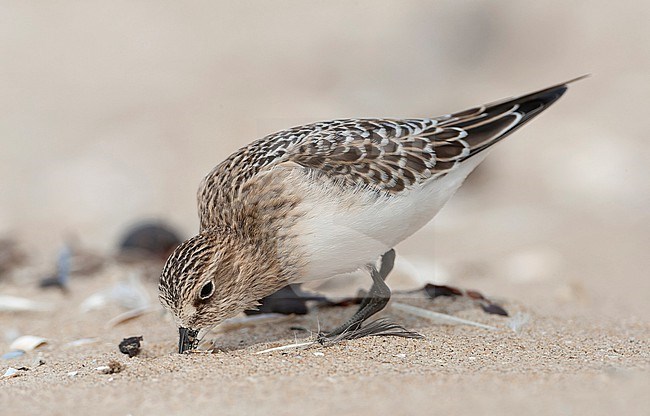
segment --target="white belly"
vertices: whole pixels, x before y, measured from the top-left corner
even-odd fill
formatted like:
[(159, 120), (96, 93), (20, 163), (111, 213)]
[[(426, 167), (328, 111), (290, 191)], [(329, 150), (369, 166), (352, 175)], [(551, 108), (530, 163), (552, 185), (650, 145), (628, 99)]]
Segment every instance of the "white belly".
[(456, 191), (470, 172), (485, 158), (485, 154), (470, 159), (445, 176), (427, 182), (415, 188), (391, 197), (379, 197), (367, 191), (359, 190), (355, 192), (345, 193), (339, 188), (327, 185), (323, 186), (308, 185), (309, 181), (297, 180), (295, 185), (303, 187), (304, 202), (307, 213), (298, 224), (303, 249), (307, 254), (307, 265), (304, 275), (295, 282), (302, 282), (327, 278), (337, 275), (352, 272), (374, 262), (384, 253), (411, 235), (431, 220)]

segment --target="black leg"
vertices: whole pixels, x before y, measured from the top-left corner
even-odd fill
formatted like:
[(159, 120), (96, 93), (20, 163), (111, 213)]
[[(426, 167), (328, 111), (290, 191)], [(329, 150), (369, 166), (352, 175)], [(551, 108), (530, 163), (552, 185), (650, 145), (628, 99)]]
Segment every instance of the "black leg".
[[(381, 256), (381, 261), (380, 270), (377, 272), (376, 268), (372, 267), (370, 270), (371, 277), (373, 278), (373, 284), (368, 294), (363, 298), (357, 311), (354, 316), (347, 321), (346, 324), (352, 323), (353, 319), (364, 310), (375, 296), (382, 296), (382, 293), (386, 298), (386, 304), (392, 293), (385, 283), (387, 277), (393, 269), (395, 258), (395, 250), (393, 248)], [(377, 273), (381, 279), (380, 286), (384, 286), (381, 288), (377, 287), (376, 279)], [(337, 328), (338, 329), (342, 329), (345, 324)], [(372, 295), (374, 290), (378, 295)], [(369, 314), (365, 319), (371, 316), (373, 314)], [(382, 306), (377, 312), (384, 308)]]
[(319, 341), (323, 344), (332, 343), (347, 339), (353, 339), (371, 335), (391, 335), (418, 338), (422, 336), (414, 332), (408, 331), (402, 327), (385, 320), (377, 320), (362, 328), (361, 324), (370, 317), (383, 309), (389, 301), (391, 294), (389, 287), (385, 284), (385, 279), (392, 270), (395, 258), (395, 252), (393, 248), (382, 256), (379, 270), (373, 265), (368, 267), (374, 283), (366, 296), (362, 301), (359, 308), (355, 314), (342, 325), (327, 334), (319, 336)]

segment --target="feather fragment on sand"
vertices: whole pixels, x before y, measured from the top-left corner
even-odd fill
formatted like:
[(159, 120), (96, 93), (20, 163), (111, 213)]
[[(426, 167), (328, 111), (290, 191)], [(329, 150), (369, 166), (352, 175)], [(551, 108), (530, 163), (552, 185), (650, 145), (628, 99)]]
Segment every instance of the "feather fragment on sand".
[(530, 319), (530, 315), (521, 312), (517, 312), (514, 316), (507, 321), (507, 325), (512, 331), (516, 333), (520, 333), (524, 327), (529, 323)]
[(126, 322), (140, 317), (144, 315), (158, 310), (159, 308), (156, 306), (145, 306), (140, 308), (130, 310), (119, 315), (109, 320), (106, 324), (106, 328), (111, 328)]
[(254, 354), (262, 354), (277, 351), (281, 351), (290, 349), (294, 349), (305, 348), (309, 346), (313, 345), (317, 342), (313, 341), (297, 343), (276, 347), (267, 349), (257, 352)]
[(440, 324), (455, 324), (468, 325), (490, 330), (496, 330), (497, 328), (492, 326), (460, 318), (454, 316), (436, 312), (406, 304), (396, 302), (391, 305), (394, 309), (420, 317), (429, 319)]
[(85, 345), (92, 344), (99, 342), (99, 338), (81, 338), (83, 339), (78, 339), (67, 343), (63, 346), (66, 347), (76, 347)]

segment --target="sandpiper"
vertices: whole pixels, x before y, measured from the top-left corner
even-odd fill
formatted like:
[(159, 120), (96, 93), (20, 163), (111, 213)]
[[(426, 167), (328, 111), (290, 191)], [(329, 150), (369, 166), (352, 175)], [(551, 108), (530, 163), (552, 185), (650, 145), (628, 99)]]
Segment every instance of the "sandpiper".
[(420, 336), (398, 325), (382, 320), (362, 325), (369, 317), (386, 307), (391, 291), (384, 281), (392, 268), (395, 257), (394, 247), (430, 221), (461, 185), (470, 172), (486, 157), (488, 149), (536, 116), (561, 97), (569, 81), (533, 93), (434, 118), (408, 119), (345, 119), (321, 122), (296, 127), (266, 136), (240, 149), (214, 168), (203, 180), (198, 190), (199, 234), (182, 243), (169, 257), (162, 272), (159, 285), (159, 300), (173, 315), (179, 327), (179, 353), (197, 347), (199, 330), (206, 330), (244, 310), (255, 308), (258, 300), (289, 284), (327, 278), (366, 268), (372, 278), (372, 287), (356, 313), (340, 327), (319, 336), (323, 343), (372, 335)]

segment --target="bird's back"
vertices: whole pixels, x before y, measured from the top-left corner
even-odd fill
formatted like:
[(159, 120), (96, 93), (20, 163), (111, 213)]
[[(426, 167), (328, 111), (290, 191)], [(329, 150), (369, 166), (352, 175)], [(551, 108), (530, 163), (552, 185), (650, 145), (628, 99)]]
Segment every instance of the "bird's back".
[(346, 119), (321, 122), (296, 127), (275, 133), (253, 142), (234, 153), (209, 173), (202, 182), (198, 194), (199, 216), (202, 230), (234, 221), (226, 217), (236, 205), (241, 205), (243, 192), (246, 186), (277, 167), (299, 169), (311, 178), (323, 178), (334, 181), (345, 190), (363, 189), (381, 195), (398, 195), (454, 171), (461, 165), (513, 132), (557, 100), (568, 89), (565, 83), (526, 95), (439, 117), (423, 119)]

